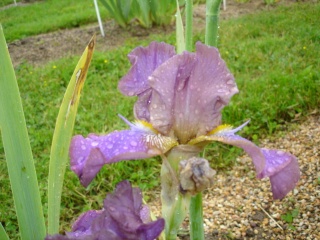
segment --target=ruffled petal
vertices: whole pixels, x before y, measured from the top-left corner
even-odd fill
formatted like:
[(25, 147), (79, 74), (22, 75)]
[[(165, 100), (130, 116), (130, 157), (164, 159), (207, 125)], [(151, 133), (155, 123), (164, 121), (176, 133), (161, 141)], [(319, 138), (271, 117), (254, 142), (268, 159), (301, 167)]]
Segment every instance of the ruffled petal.
[(207, 46), (198, 42), (196, 45), (196, 54), (187, 52), (171, 58), (156, 69), (149, 79), (150, 86), (154, 90), (151, 97), (150, 110), (150, 121), (154, 127), (162, 133), (167, 135), (171, 128), (172, 128), (180, 143), (184, 143), (197, 136), (203, 135), (219, 124), (221, 120), (221, 111), (224, 106), (227, 105), (230, 99), (238, 90), (232, 74), (230, 73), (216, 48)]
[(173, 46), (165, 43), (153, 42), (147, 47), (138, 47), (133, 50), (128, 56), (132, 66), (128, 74), (123, 77), (119, 83), (119, 89), (122, 93), (126, 95), (131, 96), (137, 95), (143, 92), (149, 88), (148, 78), (157, 67), (170, 58), (175, 55), (175, 51)]
[(260, 148), (250, 141), (235, 134), (238, 131), (248, 123), (248, 122), (235, 129), (230, 128), (230, 126), (218, 127), (218, 131), (213, 130), (213, 135), (199, 137), (199, 138), (189, 142), (189, 144), (200, 144), (204, 141), (217, 141), (236, 146), (245, 150), (248, 155), (252, 158), (258, 178), (262, 178), (269, 177), (271, 184), (274, 199), (278, 199), (282, 198), (290, 191), (294, 188), (300, 177), (300, 173), (297, 160), (292, 154), (277, 150)]
[(102, 136), (93, 135), (91, 134), (86, 138), (80, 135), (74, 136), (72, 139), (70, 147), (71, 170), (75, 172), (78, 176), (82, 185), (87, 186), (93, 179), (100, 170), (104, 164), (108, 164), (123, 160), (139, 159), (148, 158), (159, 154), (160, 152), (148, 145), (145, 140), (146, 134), (141, 131), (126, 130), (122, 131), (118, 131)]
[(150, 97), (151, 92), (148, 80), (149, 77), (155, 69), (168, 59), (175, 55), (175, 51), (173, 46), (165, 43), (152, 42), (148, 47), (138, 47), (133, 50), (128, 56), (132, 66), (128, 74), (123, 77), (119, 83), (118, 87), (121, 92), (125, 95), (132, 96), (138, 96), (139, 99), (135, 105), (135, 112), (136, 118), (143, 120), (149, 121), (149, 113), (148, 108), (149, 102), (148, 98)]
[[(72, 227), (72, 232), (68, 232), (65, 236), (61, 235), (47, 236), (46, 239), (51, 240), (94, 240), (98, 239), (119, 240), (135, 240), (139, 239), (144, 240), (154, 240), (160, 235), (164, 228), (165, 220), (161, 218), (151, 222), (150, 216), (144, 216), (144, 220), (139, 216), (147, 214), (145, 210), (149, 207), (142, 203), (142, 197), (141, 190), (137, 188), (132, 188), (131, 184), (127, 181), (123, 181), (118, 184), (114, 193), (107, 194), (107, 196), (104, 202), (104, 209), (97, 211), (91, 210), (81, 215)], [(150, 219), (145, 222), (146, 219)]]

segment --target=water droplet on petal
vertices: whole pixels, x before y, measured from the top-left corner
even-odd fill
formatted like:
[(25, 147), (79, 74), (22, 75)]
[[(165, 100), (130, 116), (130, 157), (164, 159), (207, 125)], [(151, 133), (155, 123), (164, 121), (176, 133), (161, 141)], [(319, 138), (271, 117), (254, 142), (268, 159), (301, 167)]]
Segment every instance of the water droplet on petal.
[(138, 145), (136, 141), (131, 141), (130, 143), (131, 147), (132, 145), (133, 147)]
[(271, 173), (274, 172), (275, 169), (273, 167), (269, 167), (267, 170), (267, 172)]
[(98, 146), (99, 143), (95, 141), (94, 140), (91, 144), (92, 147), (94, 147)]
[(228, 79), (227, 84), (231, 84), (230, 85), (234, 83), (234, 81), (233, 80), (229, 80)]
[(84, 150), (86, 150), (86, 146), (85, 145), (81, 145), (81, 149)]
[(280, 157), (281, 156), (285, 154), (286, 153), (280, 150), (278, 150), (277, 153)]
[(112, 149), (113, 147), (113, 143), (112, 145), (111, 143), (107, 145), (108, 150), (109, 149)]

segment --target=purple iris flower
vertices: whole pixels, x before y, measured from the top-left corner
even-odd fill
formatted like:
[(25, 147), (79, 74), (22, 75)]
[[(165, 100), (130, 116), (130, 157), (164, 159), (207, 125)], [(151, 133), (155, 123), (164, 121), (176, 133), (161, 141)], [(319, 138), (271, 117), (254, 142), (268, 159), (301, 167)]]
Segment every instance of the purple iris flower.
[(239, 91), (233, 77), (216, 48), (207, 46), (198, 42), (195, 53), (187, 52), (176, 54), (173, 46), (163, 43), (152, 42), (148, 47), (139, 47), (133, 50), (128, 56), (132, 66), (127, 75), (122, 78), (119, 84), (120, 91), (126, 95), (139, 97), (134, 107), (134, 113), (136, 121), (132, 123), (121, 117), (130, 126), (129, 130), (117, 131), (101, 136), (91, 134), (86, 138), (79, 135), (72, 139), (70, 150), (71, 162), (71, 168), (79, 177), (82, 184), (86, 186), (91, 182), (103, 165), (123, 160), (140, 159), (160, 155), (164, 155), (171, 149), (178, 145), (193, 145), (204, 147), (208, 142), (217, 141), (243, 148), (253, 160), (258, 178), (270, 177), (274, 199), (281, 199), (295, 186), (299, 179), (300, 175), (297, 159), (291, 154), (275, 150), (261, 149), (251, 142), (235, 134), (248, 123), (234, 129), (229, 125), (221, 125), (221, 111), (229, 102), (231, 97)]
[(149, 209), (146, 205), (142, 204), (142, 195), (139, 188), (132, 188), (131, 184), (127, 181), (122, 181), (117, 186), (113, 193), (108, 194), (104, 202), (104, 209), (99, 211), (91, 210), (81, 215), (73, 225), (72, 232), (67, 232), (66, 236), (61, 235), (47, 236), (45, 240), (63, 240), (67, 239), (80, 240), (94, 240), (98, 239), (119, 240), (127, 239), (128, 240), (154, 240), (160, 235), (164, 228), (164, 219), (161, 218), (155, 221), (151, 221)]

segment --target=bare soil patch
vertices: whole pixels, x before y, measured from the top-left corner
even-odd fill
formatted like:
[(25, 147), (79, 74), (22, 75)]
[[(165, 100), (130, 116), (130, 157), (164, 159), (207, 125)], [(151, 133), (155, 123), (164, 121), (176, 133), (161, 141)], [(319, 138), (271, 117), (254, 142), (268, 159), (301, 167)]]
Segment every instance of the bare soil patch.
[[(8, 44), (9, 50), (14, 66), (26, 62), (33, 65), (41, 65), (53, 60), (67, 56), (80, 55), (87, 43), (91, 38), (94, 33), (97, 33), (97, 50), (102, 51), (113, 49), (123, 44), (129, 38), (134, 38), (141, 39), (156, 33), (167, 34), (175, 30), (174, 25), (163, 27), (156, 27), (149, 29), (144, 29), (137, 26), (133, 26), (127, 29), (120, 28), (114, 21), (107, 21), (103, 23), (106, 38), (101, 36), (98, 23), (83, 27), (78, 28), (61, 30), (47, 34), (43, 34), (15, 41)], [(229, 18), (234, 18), (244, 14), (253, 13), (259, 11), (267, 11), (272, 8), (285, 4), (289, 4), (296, 1), (290, 0), (281, 0), (275, 5), (271, 6), (267, 6), (263, 0), (253, 0), (246, 3), (240, 3), (234, 0), (228, 0), (226, 10), (221, 10), (221, 20)], [(202, 29), (205, 25), (205, 5), (199, 5), (194, 7), (194, 29)]]

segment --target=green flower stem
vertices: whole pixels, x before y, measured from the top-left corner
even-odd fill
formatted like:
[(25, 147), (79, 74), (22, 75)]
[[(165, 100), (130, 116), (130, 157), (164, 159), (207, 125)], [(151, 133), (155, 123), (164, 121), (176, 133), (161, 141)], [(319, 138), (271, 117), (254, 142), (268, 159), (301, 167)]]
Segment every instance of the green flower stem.
[(185, 27), (186, 31), (185, 32), (186, 50), (191, 52), (193, 48), (193, 33), (192, 35), (193, 29), (193, 0), (186, 0), (186, 25)]
[(218, 37), (218, 28), (219, 14), (220, 10), (221, 0), (207, 0), (206, 5), (206, 25), (205, 44), (207, 45), (217, 47)]
[(204, 240), (204, 236), (203, 219), (202, 197), (202, 193), (198, 193), (197, 195), (191, 198), (190, 207), (190, 239)]
[(166, 240), (175, 240), (177, 235), (178, 230), (185, 217), (188, 212), (188, 209), (190, 205), (190, 194), (183, 194), (179, 191), (180, 187), (178, 178), (179, 164), (181, 160), (188, 159), (192, 157), (198, 156), (200, 150), (198, 147), (186, 145), (180, 145), (175, 147), (166, 154), (166, 156), (162, 156), (163, 161), (161, 171), (161, 181), (162, 189), (161, 193), (162, 207), (162, 215), (166, 221), (165, 228)]

